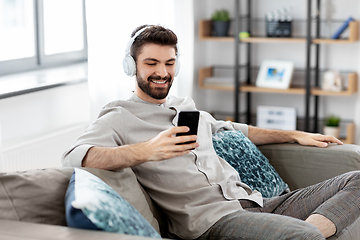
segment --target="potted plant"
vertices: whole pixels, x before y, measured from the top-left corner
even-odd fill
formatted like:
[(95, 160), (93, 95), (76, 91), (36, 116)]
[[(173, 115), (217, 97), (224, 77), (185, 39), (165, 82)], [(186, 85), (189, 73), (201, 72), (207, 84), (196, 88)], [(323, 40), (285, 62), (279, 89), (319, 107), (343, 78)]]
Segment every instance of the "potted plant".
[(329, 116), (330, 117), (325, 118), (324, 129), (324, 134), (327, 135), (333, 136), (337, 138), (339, 138), (340, 133), (340, 129), (339, 125), (341, 118), (337, 116), (333, 115)]
[(230, 23), (230, 15), (228, 10), (223, 9), (221, 10), (216, 10), (213, 14), (211, 20), (212, 18), (212, 22), (213, 34), (215, 36), (228, 36), (229, 29)]

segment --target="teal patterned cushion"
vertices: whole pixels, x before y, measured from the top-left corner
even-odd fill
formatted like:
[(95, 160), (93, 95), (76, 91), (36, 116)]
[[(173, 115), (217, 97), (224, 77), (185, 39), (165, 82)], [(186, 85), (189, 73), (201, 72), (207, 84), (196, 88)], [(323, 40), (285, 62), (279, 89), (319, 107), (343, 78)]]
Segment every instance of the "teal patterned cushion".
[(130, 204), (115, 191), (98, 177), (82, 169), (75, 168), (74, 172), (69, 183), (65, 199), (66, 220), (69, 227), (97, 230), (126, 234), (143, 236), (155, 238), (161, 238), (157, 232), (134, 207)]
[(238, 171), (242, 182), (246, 184), (251, 188), (260, 192), (264, 198), (268, 198), (279, 195), (288, 190), (288, 185), (284, 182), (276, 171), (271, 165), (268, 160), (252, 142), (240, 131), (222, 131), (213, 135), (212, 139), (214, 148), (218, 156), (224, 159), (234, 168)]

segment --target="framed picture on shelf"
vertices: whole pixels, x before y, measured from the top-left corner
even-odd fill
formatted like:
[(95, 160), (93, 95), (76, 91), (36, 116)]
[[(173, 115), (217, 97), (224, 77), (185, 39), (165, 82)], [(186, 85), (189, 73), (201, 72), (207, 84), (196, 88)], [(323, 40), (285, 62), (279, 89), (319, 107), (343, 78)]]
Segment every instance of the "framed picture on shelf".
[(259, 87), (272, 88), (285, 89), (289, 88), (292, 79), (294, 68), (294, 63), (290, 61), (266, 60), (262, 62), (257, 78), (256, 82), (256, 86)]
[(339, 92), (342, 90), (343, 86), (342, 79), (339, 72), (335, 71), (326, 71), (324, 74), (322, 85), (322, 90), (326, 91), (330, 91)]
[(296, 108), (287, 107), (271, 106), (258, 106), (257, 109), (257, 127), (270, 129), (287, 130), (296, 130)]

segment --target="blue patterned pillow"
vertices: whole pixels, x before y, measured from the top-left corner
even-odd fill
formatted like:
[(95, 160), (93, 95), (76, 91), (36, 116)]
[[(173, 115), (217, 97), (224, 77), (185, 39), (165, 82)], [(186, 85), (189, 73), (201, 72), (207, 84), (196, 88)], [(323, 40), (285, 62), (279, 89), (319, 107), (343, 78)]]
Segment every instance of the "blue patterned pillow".
[(218, 156), (224, 159), (234, 168), (238, 171), (242, 182), (246, 184), (251, 188), (260, 192), (264, 198), (268, 198), (279, 195), (288, 190), (288, 186), (281, 178), (276, 171), (271, 165), (268, 160), (252, 142), (240, 131), (222, 131), (213, 135), (212, 139), (214, 148)]
[(82, 169), (75, 168), (68, 187), (65, 200), (66, 219), (68, 226), (78, 228), (100, 230), (125, 234), (145, 236), (155, 238), (161, 238), (157, 232), (134, 207), (130, 204), (115, 191), (98, 177)]

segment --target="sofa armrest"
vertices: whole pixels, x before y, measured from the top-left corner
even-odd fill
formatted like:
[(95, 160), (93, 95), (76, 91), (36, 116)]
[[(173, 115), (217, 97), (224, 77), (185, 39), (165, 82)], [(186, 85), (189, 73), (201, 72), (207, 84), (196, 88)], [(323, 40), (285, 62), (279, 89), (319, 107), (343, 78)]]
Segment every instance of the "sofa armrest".
[(303, 146), (296, 143), (286, 143), (284, 144), (273, 144), (258, 146), (261, 151), (269, 160), (272, 165), (283, 179), (289, 186), (291, 190), (308, 186), (325, 180), (343, 173), (360, 169), (360, 146), (349, 144), (339, 145), (335, 144), (331, 144), (326, 148), (322, 148), (307, 146)]
[(96, 240), (100, 239), (105, 240), (150, 240), (154, 238), (120, 234), (108, 232), (100, 231), (79, 229), (61, 226), (33, 223), (5, 220), (0, 219), (0, 239), (17, 240), (50, 240), (48, 239), (57, 240), (76, 240), (81, 239), (92, 240)]

